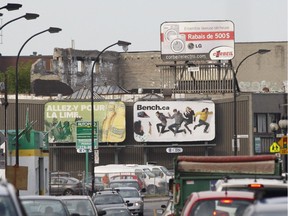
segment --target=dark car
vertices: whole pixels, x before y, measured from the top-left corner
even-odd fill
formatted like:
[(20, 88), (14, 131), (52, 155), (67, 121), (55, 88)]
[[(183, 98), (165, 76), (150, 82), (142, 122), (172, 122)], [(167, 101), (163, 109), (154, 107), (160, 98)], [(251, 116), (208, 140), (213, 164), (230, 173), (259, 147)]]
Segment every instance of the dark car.
[(96, 192), (92, 198), (93, 202), (99, 212), (105, 208), (118, 207), (127, 207), (127, 204), (122, 197), (117, 191), (111, 190), (107, 190), (105, 191)]
[(84, 188), (84, 186), (81, 181), (73, 177), (51, 177), (50, 180), (50, 195), (79, 195), (83, 194)]
[(112, 207), (108, 208), (104, 208), (103, 211), (104, 209), (106, 213), (105, 216), (131, 216), (133, 215), (129, 210), (127, 207)]

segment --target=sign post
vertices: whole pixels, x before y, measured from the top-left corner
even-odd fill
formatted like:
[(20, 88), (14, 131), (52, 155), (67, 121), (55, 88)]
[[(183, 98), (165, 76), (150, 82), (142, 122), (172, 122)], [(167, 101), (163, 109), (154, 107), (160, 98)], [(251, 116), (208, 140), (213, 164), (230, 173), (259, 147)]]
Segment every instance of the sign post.
[[(88, 154), (90, 152), (92, 152), (91, 135), (92, 133), (91, 134), (92, 127), (91, 122), (85, 121), (77, 121), (76, 124), (76, 149), (78, 153), (85, 153), (86, 157), (85, 161), (85, 165), (86, 181), (88, 178), (88, 169), (89, 165), (88, 164), (89, 162), (88, 157), (89, 159)], [(94, 122), (94, 141), (95, 149), (98, 149), (98, 122)]]

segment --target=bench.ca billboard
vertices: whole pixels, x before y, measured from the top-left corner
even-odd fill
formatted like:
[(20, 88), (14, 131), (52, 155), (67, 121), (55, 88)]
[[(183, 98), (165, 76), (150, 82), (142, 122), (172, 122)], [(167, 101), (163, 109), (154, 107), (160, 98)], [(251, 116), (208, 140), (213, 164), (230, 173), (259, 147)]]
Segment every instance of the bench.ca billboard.
[[(45, 104), (45, 130), (48, 134), (50, 144), (51, 143), (76, 142), (76, 122), (87, 122), (91, 121), (91, 102), (49, 102)], [(94, 102), (94, 121), (98, 123), (98, 142), (123, 142), (126, 137), (126, 129), (125, 106), (124, 102), (118, 101), (119, 102), (111, 101), (104, 101), (102, 102)]]
[(211, 21), (189, 22), (166, 22), (162, 23), (160, 29), (161, 53), (161, 57), (163, 61), (182, 61), (205, 60), (231, 60), (234, 56), (234, 26), (233, 22), (224, 20), (226, 21)]
[(134, 138), (137, 142), (166, 142), (189, 141), (212, 141), (215, 137), (215, 106), (213, 102), (209, 100), (202, 100), (200, 101), (139, 101), (135, 103), (133, 108)]

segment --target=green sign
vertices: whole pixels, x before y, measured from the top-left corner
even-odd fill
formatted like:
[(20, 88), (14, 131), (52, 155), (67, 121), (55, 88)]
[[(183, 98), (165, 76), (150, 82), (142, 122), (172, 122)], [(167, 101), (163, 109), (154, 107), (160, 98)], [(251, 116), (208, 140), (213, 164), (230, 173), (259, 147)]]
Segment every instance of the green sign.
[[(85, 153), (87, 149), (90, 152), (92, 152), (92, 141), (91, 137), (92, 133), (92, 126), (91, 122), (85, 121), (77, 121), (76, 124), (76, 149), (78, 153)], [(98, 122), (94, 122), (94, 149), (98, 149)]]

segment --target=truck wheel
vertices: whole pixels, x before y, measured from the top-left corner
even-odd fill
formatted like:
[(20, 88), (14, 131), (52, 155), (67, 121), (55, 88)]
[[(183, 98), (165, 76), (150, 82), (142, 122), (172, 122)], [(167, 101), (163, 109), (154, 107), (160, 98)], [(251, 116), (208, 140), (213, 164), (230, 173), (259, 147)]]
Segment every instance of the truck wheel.
[(147, 193), (150, 194), (156, 194), (157, 192), (157, 187), (154, 185), (149, 185), (147, 188)]

